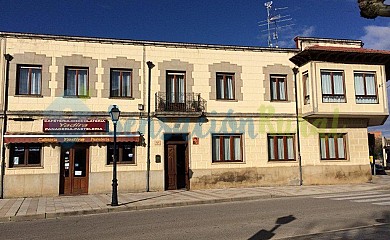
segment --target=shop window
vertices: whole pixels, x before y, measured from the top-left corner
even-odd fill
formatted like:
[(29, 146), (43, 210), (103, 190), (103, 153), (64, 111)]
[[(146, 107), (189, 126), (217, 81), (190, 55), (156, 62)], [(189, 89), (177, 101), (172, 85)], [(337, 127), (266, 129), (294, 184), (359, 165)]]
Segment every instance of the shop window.
[(292, 135), (268, 135), (268, 151), (269, 161), (294, 161), (295, 159), (294, 136)]
[(287, 83), (286, 78), (288, 78), (284, 75), (272, 75), (270, 76), (271, 82), (271, 100), (274, 101), (287, 101)]
[(344, 134), (321, 134), (320, 137), (320, 145), (321, 159), (324, 160), (345, 160), (346, 158), (346, 135)]
[(10, 168), (17, 167), (39, 166), (41, 165), (41, 157), (42, 145), (40, 144), (11, 144), (10, 147), (10, 165), (9, 163)]
[(88, 96), (88, 68), (70, 67), (66, 67), (65, 82), (65, 96), (86, 97)]
[(132, 70), (128, 69), (111, 69), (111, 76), (110, 93), (110, 97), (114, 97), (131, 98), (132, 96)]
[(217, 99), (226, 100), (234, 100), (235, 98), (235, 93), (234, 95), (235, 88), (235, 84), (234, 73), (218, 73), (216, 74), (216, 78), (217, 84), (216, 82), (217, 88)]
[(243, 160), (242, 149), (242, 136), (241, 134), (237, 134), (231, 135), (225, 134), (223, 135), (213, 135), (212, 138), (212, 146), (213, 158), (213, 162), (242, 162)]
[(322, 99), (324, 103), (342, 103), (346, 102), (345, 92), (344, 85), (344, 75), (342, 71), (321, 71), (321, 75), (322, 95)]
[(17, 72), (16, 95), (41, 95), (41, 91), (42, 71), (42, 66), (30, 65), (18, 65), (17, 68)]
[(356, 98), (356, 103), (362, 103), (369, 104), (378, 103), (376, 84), (375, 78), (375, 74), (373, 73), (369, 73), (361, 72), (363, 73), (355, 72), (354, 75), (355, 94)]
[[(117, 163), (122, 164), (134, 164), (135, 162), (135, 143), (117, 143)], [(114, 150), (114, 145), (115, 144), (111, 143), (107, 145), (107, 164), (112, 164), (113, 160)]]

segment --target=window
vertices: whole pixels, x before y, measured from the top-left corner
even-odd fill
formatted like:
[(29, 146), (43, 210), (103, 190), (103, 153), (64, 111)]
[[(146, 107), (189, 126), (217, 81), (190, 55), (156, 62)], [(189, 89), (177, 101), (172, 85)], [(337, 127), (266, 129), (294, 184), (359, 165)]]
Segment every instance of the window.
[(213, 135), (212, 138), (212, 146), (213, 158), (213, 162), (241, 162), (243, 161), (242, 152), (242, 143), (241, 136), (243, 135)]
[(320, 145), (321, 159), (324, 160), (333, 160), (346, 159), (346, 154), (345, 150), (346, 146), (345, 141), (346, 135), (344, 134), (321, 134), (320, 137)]
[(294, 142), (294, 136), (292, 135), (268, 135), (268, 150), (269, 160), (272, 161), (294, 161), (295, 159)]
[(217, 86), (217, 99), (226, 100), (233, 100), (235, 99), (235, 95), (234, 93), (235, 89), (234, 84), (234, 74), (232, 73), (218, 73), (216, 74)]
[(25, 65), (18, 65), (17, 68), (17, 80), (16, 95), (41, 95), (41, 84), (42, 68), (41, 66)]
[[(135, 162), (135, 143), (117, 143), (117, 163), (128, 164), (134, 164)], [(112, 164), (113, 160), (114, 148), (113, 144), (108, 144), (107, 147), (107, 164)]]
[(271, 100), (276, 101), (286, 101), (287, 99), (286, 75), (271, 75), (270, 80), (271, 78)]
[(10, 147), (10, 167), (33, 166), (40, 166), (41, 162), (41, 151), (42, 145), (40, 144), (11, 144)]
[(65, 91), (65, 96), (79, 96), (84, 97), (88, 96), (88, 68), (66, 67)]
[(375, 74), (373, 73), (363, 73), (356, 72), (354, 73), (355, 91), (356, 99), (356, 103), (378, 103), (378, 101), (376, 89)]
[(131, 98), (132, 96), (132, 71), (128, 69), (111, 69), (111, 75), (110, 96), (113, 97), (126, 97)]
[(346, 102), (344, 87), (344, 81), (343, 72), (341, 71), (321, 71), (322, 92), (322, 96), (323, 102), (338, 103)]
[(303, 84), (303, 93), (304, 101), (304, 105), (306, 105), (310, 104), (310, 81), (308, 72), (304, 72), (302, 76)]
[(185, 103), (185, 72), (167, 72), (167, 94), (169, 103)]

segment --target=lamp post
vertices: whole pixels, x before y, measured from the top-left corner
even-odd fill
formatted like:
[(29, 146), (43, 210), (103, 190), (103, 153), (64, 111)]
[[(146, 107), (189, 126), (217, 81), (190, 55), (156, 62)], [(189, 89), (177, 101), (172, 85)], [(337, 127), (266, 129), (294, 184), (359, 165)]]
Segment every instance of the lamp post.
[(112, 199), (111, 206), (118, 206), (118, 202), (117, 189), (118, 185), (117, 180), (117, 156), (116, 151), (117, 153), (116, 140), (116, 129), (117, 123), (119, 119), (120, 115), (120, 111), (115, 104), (114, 104), (109, 113), (111, 117), (113, 123), (114, 129), (114, 142), (113, 161), (113, 170), (112, 189)]
[(148, 79), (148, 101), (147, 124), (148, 128), (147, 145), (147, 182), (146, 191), (149, 192), (150, 190), (150, 138), (151, 130), (150, 132), (151, 118), (150, 114), (151, 110), (151, 71), (152, 69), (155, 65), (150, 61), (147, 62), (149, 76)]
[(13, 59), (13, 56), (9, 54), (4, 54), (4, 57), (6, 61), (6, 69), (5, 84), (3, 112), (2, 140), (2, 144), (1, 167), (0, 173), (1, 177), (0, 182), (1, 186), (0, 187), (0, 199), (4, 199), (4, 185), (5, 165), (5, 153), (6, 149), (4, 141), (4, 137), (6, 132), (7, 126), (7, 119), (8, 103), (9, 73), (10, 63)]
[(301, 152), (300, 143), (300, 137), (299, 118), (299, 109), (298, 105), (297, 82), (297, 74), (299, 73), (299, 69), (296, 67), (295, 67), (291, 70), (293, 70), (294, 76), (295, 98), (296, 115), (297, 133), (297, 147), (298, 155), (299, 173), (299, 185), (301, 186), (303, 185), (302, 168)]

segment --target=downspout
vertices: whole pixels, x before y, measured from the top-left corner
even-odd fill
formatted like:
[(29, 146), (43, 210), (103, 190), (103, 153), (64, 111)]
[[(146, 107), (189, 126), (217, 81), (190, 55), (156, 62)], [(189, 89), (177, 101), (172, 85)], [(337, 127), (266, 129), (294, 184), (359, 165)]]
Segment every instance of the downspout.
[(147, 62), (148, 70), (148, 75), (149, 73), (148, 80), (148, 99), (147, 126), (148, 130), (147, 137), (147, 180), (146, 191), (149, 192), (150, 190), (150, 138), (151, 130), (150, 132), (151, 118), (150, 114), (151, 102), (151, 71), (152, 69), (155, 65), (150, 61)]
[(2, 146), (1, 167), (1, 184), (0, 189), (1, 187), (0, 199), (4, 199), (4, 185), (5, 165), (5, 153), (6, 149), (4, 139), (5, 141), (5, 135), (7, 127), (7, 119), (8, 103), (9, 73), (10, 61), (12, 61), (13, 57), (12, 55), (8, 54), (4, 54), (4, 57), (6, 61), (6, 73), (5, 80), (4, 99), (3, 116), (2, 137)]
[(297, 84), (297, 75), (299, 71), (300, 70), (296, 67), (292, 68), (294, 75), (295, 97), (296, 117), (297, 133), (297, 149), (299, 168), (299, 185), (301, 186), (303, 185), (302, 172), (301, 152), (300, 149), (300, 137), (299, 118), (298, 103)]

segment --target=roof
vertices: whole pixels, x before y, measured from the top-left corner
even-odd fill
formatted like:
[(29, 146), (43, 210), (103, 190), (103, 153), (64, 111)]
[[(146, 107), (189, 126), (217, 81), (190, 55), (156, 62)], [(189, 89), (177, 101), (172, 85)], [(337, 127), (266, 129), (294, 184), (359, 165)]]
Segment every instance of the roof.
[(382, 50), (378, 50), (362, 48), (341, 47), (327, 46), (323, 46), (315, 45), (306, 48), (302, 51), (289, 59), (299, 67), (311, 61), (319, 61), (339, 63), (356, 64), (385, 65), (386, 75), (390, 78), (390, 51)]
[(54, 35), (46, 34), (25, 33), (5, 32), (0, 32), (0, 37), (9, 38), (33, 39), (52, 40), (82, 42), (100, 43), (107, 44), (139, 45), (142, 46), (159, 46), (166, 47), (183, 48), (206, 49), (228, 50), (241, 51), (245, 51), (262, 52), (266, 51), (279, 52), (290, 52), (294, 53), (300, 51), (295, 48), (272, 48), (268, 47), (248, 46), (229, 45), (211, 44), (194, 43), (172, 42), (157, 41), (139, 40), (122, 39), (93, 37), (77, 36)]

